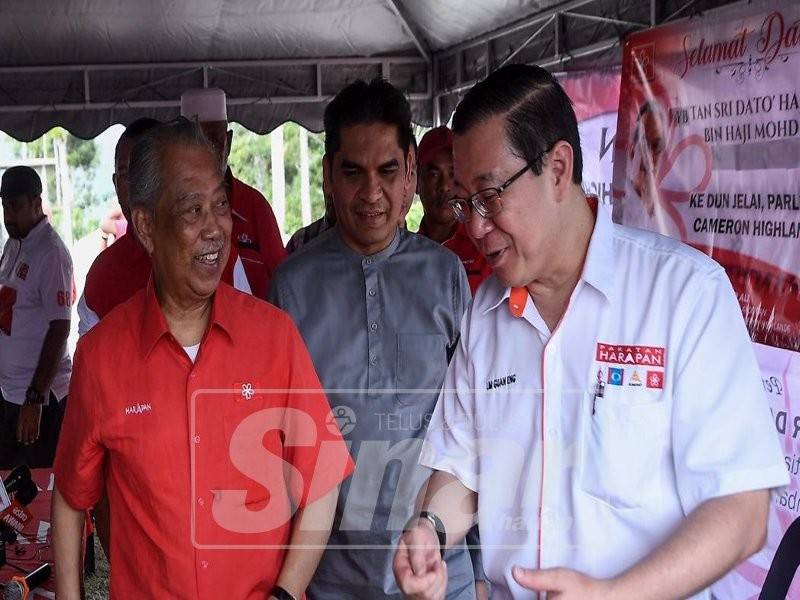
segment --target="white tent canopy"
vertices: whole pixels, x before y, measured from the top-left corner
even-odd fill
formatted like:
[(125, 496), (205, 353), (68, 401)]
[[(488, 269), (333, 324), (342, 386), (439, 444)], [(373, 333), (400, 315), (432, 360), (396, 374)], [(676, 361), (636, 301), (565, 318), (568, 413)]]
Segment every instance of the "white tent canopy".
[(93, 137), (114, 123), (126, 123), (144, 115), (166, 120), (178, 115), (180, 93), (189, 87), (214, 86), (227, 90), (230, 119), (263, 133), (290, 119), (318, 131), (327, 100), (349, 81), (382, 75), (409, 93), (416, 121), (425, 125), (447, 116), (464, 88), (506, 60), (536, 62), (560, 69), (584, 66), (588, 56), (596, 65), (619, 62), (619, 40), (624, 34), (701, 10), (729, 4), (728, 0), (275, 0), (0, 0), (0, 128), (21, 141), (34, 139), (57, 124), (84, 138)]

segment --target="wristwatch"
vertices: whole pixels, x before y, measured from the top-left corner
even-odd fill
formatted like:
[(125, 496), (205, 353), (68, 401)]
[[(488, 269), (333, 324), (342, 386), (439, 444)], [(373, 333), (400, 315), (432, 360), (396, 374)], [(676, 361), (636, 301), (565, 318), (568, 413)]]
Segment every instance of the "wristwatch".
[(270, 595), (278, 600), (297, 600), (293, 595), (279, 585), (275, 585), (271, 590)]
[(44, 405), (45, 396), (32, 386), (29, 386), (26, 391), (24, 405)]
[(440, 548), (440, 554), (443, 559), (444, 557), (446, 542), (446, 531), (443, 523), (437, 515), (429, 511), (422, 511), (417, 515), (412, 517), (406, 525), (405, 530), (406, 531), (410, 530), (419, 520), (426, 520), (431, 524), (436, 533)]

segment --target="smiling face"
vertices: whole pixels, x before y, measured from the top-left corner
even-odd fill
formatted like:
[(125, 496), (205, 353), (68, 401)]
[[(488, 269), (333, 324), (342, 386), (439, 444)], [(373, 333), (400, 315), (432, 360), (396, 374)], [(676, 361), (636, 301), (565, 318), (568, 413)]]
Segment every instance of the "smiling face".
[(160, 295), (167, 295), (181, 305), (187, 305), (208, 299), (215, 292), (228, 258), (232, 224), (229, 204), (219, 163), (210, 148), (197, 145), (171, 144), (164, 149), (161, 161), (163, 188), (153, 215), (139, 207), (133, 209), (137, 232), (153, 260), (155, 278)]
[(332, 157), (326, 156), (324, 160), (324, 172), (325, 184), (332, 194), (339, 229), (343, 239), (350, 248), (364, 255), (369, 255), (381, 251), (389, 245), (394, 237), (411, 180), (410, 160), (399, 146), (396, 126), (382, 123), (370, 123), (342, 127), (340, 135), (340, 146)]
[[(466, 225), (467, 230), (501, 282), (509, 286), (524, 286), (548, 276), (553, 265), (558, 263), (559, 236), (565, 224), (555, 192), (554, 176), (546, 157), (542, 175), (536, 176), (530, 169), (506, 189), (501, 195), (502, 211), (491, 219), (485, 219), (473, 210), (471, 219)], [(497, 115), (473, 126), (462, 135), (455, 135), (454, 142), (455, 193), (462, 198), (488, 187), (497, 187), (526, 165), (525, 161), (511, 151), (506, 132), (506, 120), (504, 115)]]

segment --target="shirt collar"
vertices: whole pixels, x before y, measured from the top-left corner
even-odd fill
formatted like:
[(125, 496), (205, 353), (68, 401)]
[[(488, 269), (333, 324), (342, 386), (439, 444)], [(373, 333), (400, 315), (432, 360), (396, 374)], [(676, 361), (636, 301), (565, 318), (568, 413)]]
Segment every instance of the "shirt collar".
[(34, 226), (22, 240), (26, 244), (33, 242), (44, 236), (47, 231), (51, 229), (51, 226), (49, 222), (47, 217), (45, 216)]
[(338, 241), (338, 245), (344, 254), (359, 262), (368, 261), (368, 264), (376, 264), (381, 262), (393, 255), (399, 246), (403, 233), (407, 230), (401, 230), (401, 228), (396, 228), (394, 237), (390, 244), (382, 250), (371, 255), (363, 255), (349, 247), (343, 239), (338, 222), (333, 228), (335, 231), (335, 237)]
[(235, 200), (239, 193), (238, 191), (240, 182), (233, 176), (230, 167), (228, 166), (225, 173), (224, 180), (226, 184), (229, 202), (231, 209), (231, 216), (237, 218), (242, 221), (248, 222), (247, 218), (236, 210), (235, 206), (239, 205)]
[[(156, 295), (154, 280), (151, 274), (146, 287), (146, 294), (140, 334), (142, 356), (146, 358), (152, 351), (157, 342), (170, 333), (164, 316)], [(231, 317), (236, 308), (231, 305), (233, 291), (226, 283), (220, 282), (212, 298), (211, 313), (208, 326), (200, 344), (204, 343), (212, 329), (219, 329), (233, 342)]]
[[(581, 280), (598, 290), (611, 302), (614, 286), (614, 278), (615, 252), (613, 242), (613, 223), (607, 210), (598, 206), (597, 198), (589, 197), (587, 201), (595, 214), (595, 225), (590, 240), (582, 273)], [(509, 310), (514, 317), (523, 317), (529, 295), (525, 287), (512, 288), (508, 287), (501, 287), (497, 298), (483, 312), (485, 314), (499, 307), (505, 300), (509, 298)]]

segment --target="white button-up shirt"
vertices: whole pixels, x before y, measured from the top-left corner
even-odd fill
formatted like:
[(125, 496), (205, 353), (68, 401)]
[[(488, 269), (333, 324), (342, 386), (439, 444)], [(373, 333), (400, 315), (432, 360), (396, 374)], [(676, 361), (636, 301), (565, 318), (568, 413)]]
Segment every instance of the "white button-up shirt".
[[(74, 298), (73, 268), (69, 252), (59, 236), (46, 219), (42, 219), (23, 239), (10, 239), (6, 242), (0, 262), (0, 390), (4, 399), (15, 404), (23, 404), (26, 391), (31, 382), (39, 360), (44, 340), (51, 321), (58, 320), (70, 320), (72, 303)], [(50, 389), (60, 401), (67, 394), (71, 370), (71, 360), (65, 347)], [(49, 393), (45, 393), (47, 403)]]
[[(421, 464), (455, 475), (468, 489), (478, 492), (478, 516), (486, 574), (493, 585), (493, 599), (537, 597), (514, 582), (511, 567), (570, 567), (594, 577), (612, 577), (631, 567), (668, 538), (686, 516), (707, 499), (734, 493), (785, 485), (788, 480), (751, 345), (736, 298), (724, 270), (708, 257), (670, 238), (613, 224), (607, 212), (599, 209), (582, 275), (560, 324), (551, 332), (524, 288), (505, 289), (493, 276), (481, 287), (462, 324), (461, 337), (428, 431)], [(708, 590), (695, 598), (710, 598)]]

